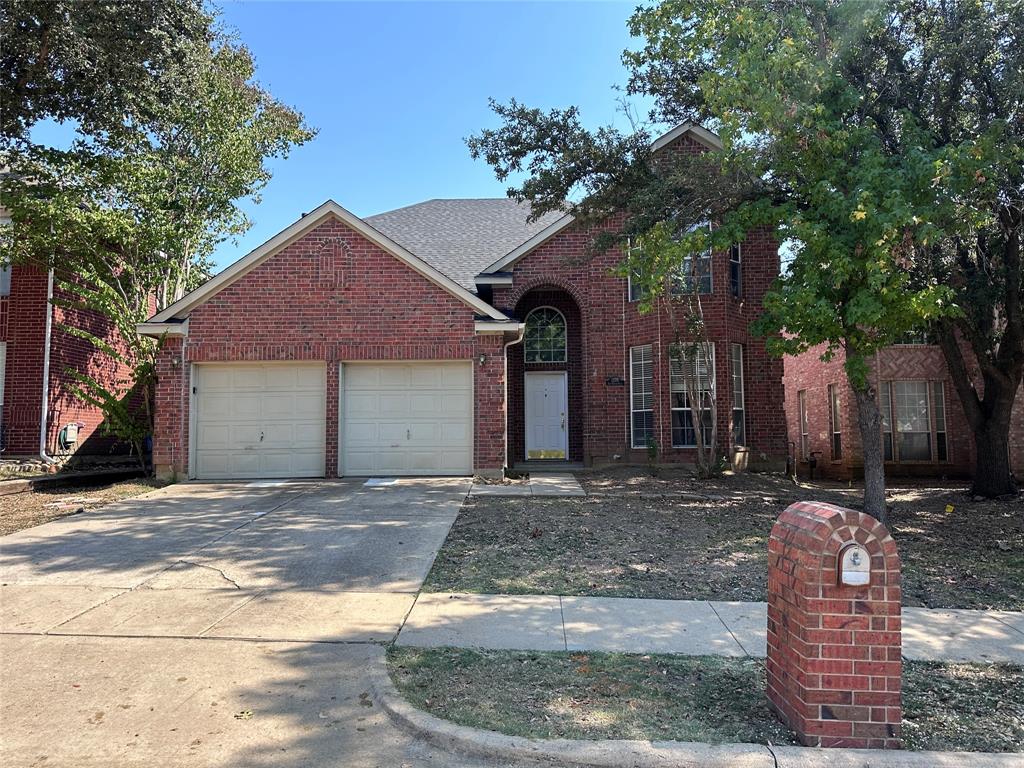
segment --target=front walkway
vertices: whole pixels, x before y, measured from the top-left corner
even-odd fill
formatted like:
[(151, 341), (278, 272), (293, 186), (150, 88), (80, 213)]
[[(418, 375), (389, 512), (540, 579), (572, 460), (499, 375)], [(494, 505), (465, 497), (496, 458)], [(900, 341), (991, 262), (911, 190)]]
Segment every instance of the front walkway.
[[(763, 657), (766, 653), (766, 603), (661, 600), (570, 596), (420, 593), (398, 637), (397, 644), (424, 647), (452, 646), (503, 649), (561, 651), (567, 650)], [(911, 660), (962, 661), (1024, 663), (1024, 613), (965, 610), (937, 610), (909, 607), (903, 609), (903, 656)]]
[(474, 483), (470, 490), (470, 496), (545, 496), (578, 497), (587, 495), (573, 474), (567, 473), (543, 473), (535, 472), (530, 474), (528, 481), (495, 484), (479, 483)]

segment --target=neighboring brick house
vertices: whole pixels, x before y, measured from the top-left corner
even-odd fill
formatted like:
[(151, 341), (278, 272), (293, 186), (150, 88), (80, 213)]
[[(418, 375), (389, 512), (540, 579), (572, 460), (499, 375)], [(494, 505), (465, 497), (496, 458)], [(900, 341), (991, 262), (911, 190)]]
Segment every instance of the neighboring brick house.
[(89, 375), (112, 386), (128, 377), (130, 371), (94, 349), (89, 342), (66, 331), (67, 326), (82, 328), (101, 338), (113, 341), (115, 332), (108, 320), (94, 312), (70, 310), (49, 305), (48, 290), (60, 297), (62, 289), (52, 283), (48, 271), (27, 265), (16, 265), (0, 271), (0, 448), (3, 459), (48, 457), (58, 462), (72, 456), (92, 456), (125, 453), (129, 446), (116, 442), (101, 429), (103, 415), (100, 410), (76, 398), (71, 389), (73, 370)]
[[(672, 322), (664, 310), (642, 315), (631, 281), (613, 273), (623, 254), (589, 255), (591, 235), (567, 216), (551, 215), (530, 224), (527, 206), (503, 200), (433, 200), (361, 220), (330, 200), (138, 328), (142, 334), (165, 337), (158, 367), (154, 461), (158, 471), (199, 478), (496, 473), (518, 465), (645, 463), (651, 441), (659, 447), (658, 461), (692, 463), (694, 434), (677, 375), (671, 375)], [(781, 361), (767, 356), (763, 341), (748, 335), (748, 324), (760, 311), (763, 294), (778, 271), (777, 245), (768, 234), (757, 234), (731, 253), (711, 254), (700, 263), (702, 301), (715, 352), (707, 382), (717, 393), (721, 448), (739, 464), (780, 467), (786, 453)], [(719, 145), (714, 134), (685, 124), (655, 142), (655, 153), (692, 152)]]
[[(870, 362), (870, 380), (877, 390), (883, 417), (883, 443), (887, 476), (971, 477), (975, 461), (973, 436), (956, 393), (940, 348), (922, 339), (881, 349)], [(785, 407), (792, 453), (796, 458), (799, 473), (806, 476), (809, 471), (808, 456), (815, 454), (817, 476), (846, 479), (863, 477), (863, 463), (856, 403), (843, 368), (845, 357), (841, 350), (828, 362), (821, 361), (822, 346), (785, 360)], [(1024, 398), (1020, 393), (1014, 407), (1010, 435), (1011, 467), (1018, 478), (1024, 478)]]

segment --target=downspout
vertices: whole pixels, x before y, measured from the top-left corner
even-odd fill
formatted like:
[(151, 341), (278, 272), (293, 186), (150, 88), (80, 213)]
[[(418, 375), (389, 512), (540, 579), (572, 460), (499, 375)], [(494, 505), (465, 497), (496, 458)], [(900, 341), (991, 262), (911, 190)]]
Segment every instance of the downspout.
[(504, 369), (504, 432), (505, 470), (512, 468), (509, 461), (509, 434), (508, 425), (509, 417), (508, 394), (509, 389), (508, 362), (508, 348), (522, 342), (525, 334), (525, 323), (521, 323), (517, 333), (517, 338), (504, 344), (503, 349), (504, 357), (503, 361)]
[(54, 272), (51, 268), (48, 273), (44, 349), (41, 410), (39, 437), (39, 458), (50, 464), (57, 464), (56, 460), (47, 454), (49, 375), (53, 312), (52, 302), (53, 294)]

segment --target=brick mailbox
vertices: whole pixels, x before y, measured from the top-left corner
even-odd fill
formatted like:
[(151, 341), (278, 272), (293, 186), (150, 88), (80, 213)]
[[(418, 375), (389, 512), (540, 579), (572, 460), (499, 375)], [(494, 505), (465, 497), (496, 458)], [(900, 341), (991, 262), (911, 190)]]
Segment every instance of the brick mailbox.
[(901, 715), (901, 614), (900, 563), (894, 541), (885, 526), (866, 514), (829, 504), (798, 502), (786, 508), (773, 527), (769, 541), (767, 686), (769, 699), (780, 717), (796, 732), (802, 743), (811, 747), (899, 748)]

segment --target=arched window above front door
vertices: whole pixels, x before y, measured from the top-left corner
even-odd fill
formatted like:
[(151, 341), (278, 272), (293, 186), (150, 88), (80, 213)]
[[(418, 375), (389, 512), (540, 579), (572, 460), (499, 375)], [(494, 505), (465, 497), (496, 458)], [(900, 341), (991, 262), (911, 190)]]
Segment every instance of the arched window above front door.
[(548, 307), (543, 307), (532, 310), (527, 316), (524, 340), (525, 363), (552, 363), (567, 362), (567, 335), (565, 318), (558, 310)]

